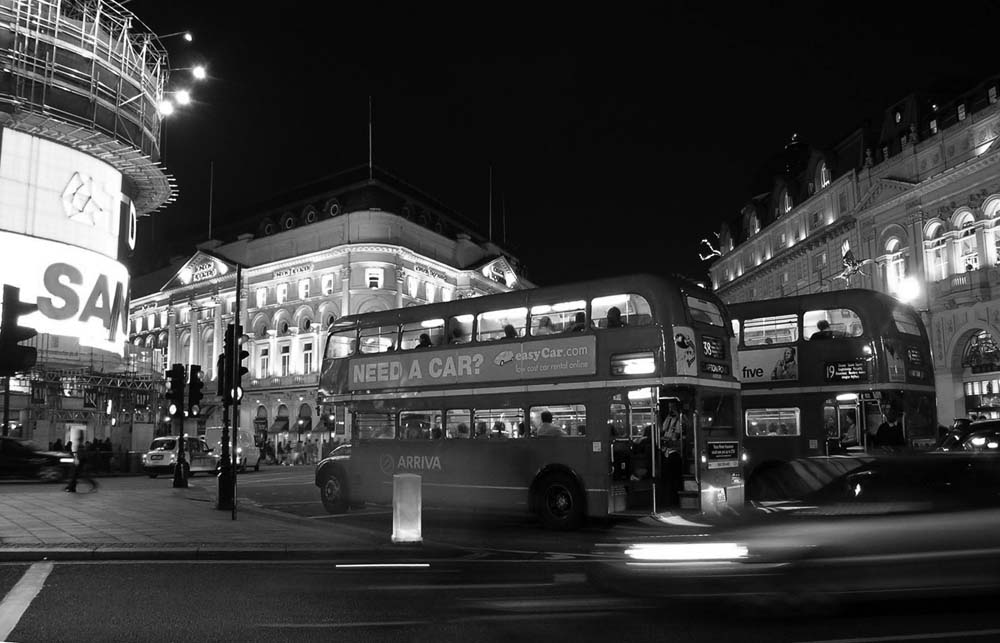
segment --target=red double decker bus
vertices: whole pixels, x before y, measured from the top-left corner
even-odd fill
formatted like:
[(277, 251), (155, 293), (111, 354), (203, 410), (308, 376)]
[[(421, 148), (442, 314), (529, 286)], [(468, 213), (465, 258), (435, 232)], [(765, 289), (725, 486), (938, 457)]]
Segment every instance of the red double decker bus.
[(673, 484), (671, 500), (680, 506), (705, 510), (743, 502), (740, 468), (739, 389), (735, 376), (731, 323), (717, 296), (683, 280), (637, 275), (513, 292), (346, 317), (330, 326), (319, 387), (319, 400), (324, 416), (352, 439), (350, 458), (331, 458), (317, 466), (316, 481), (326, 508), (335, 513), (362, 502), (389, 503), (395, 473), (419, 473), (425, 505), (535, 511), (549, 528), (574, 528), (586, 518), (663, 509), (665, 477), (659, 453), (661, 427), (669, 415), (679, 427), (680, 480)]

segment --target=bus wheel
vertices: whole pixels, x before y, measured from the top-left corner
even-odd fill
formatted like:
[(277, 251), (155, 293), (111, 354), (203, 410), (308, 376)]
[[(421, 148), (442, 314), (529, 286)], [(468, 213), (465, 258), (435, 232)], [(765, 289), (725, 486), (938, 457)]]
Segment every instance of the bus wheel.
[(584, 516), (584, 500), (577, 484), (569, 475), (562, 473), (554, 473), (543, 478), (539, 484), (538, 509), (539, 516), (544, 526), (549, 529), (562, 530), (578, 529), (582, 524)]
[(329, 513), (334, 514), (345, 513), (348, 507), (347, 492), (346, 486), (341, 476), (338, 472), (332, 472), (324, 479), (321, 489), (321, 497), (324, 507)]

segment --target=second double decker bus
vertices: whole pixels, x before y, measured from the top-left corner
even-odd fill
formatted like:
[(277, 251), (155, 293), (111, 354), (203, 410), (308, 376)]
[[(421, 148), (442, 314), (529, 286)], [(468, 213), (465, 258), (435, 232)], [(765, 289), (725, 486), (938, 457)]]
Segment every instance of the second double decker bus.
[(739, 342), (739, 377), (741, 381), (748, 480), (756, 470), (799, 457), (871, 451), (871, 437), (890, 409), (901, 417), (907, 445), (912, 448), (931, 448), (936, 436), (937, 417), (929, 337), (917, 311), (888, 295), (874, 290), (848, 289), (728, 305)]
[[(415, 473), (421, 476), (423, 500), (429, 505), (535, 511), (550, 528), (577, 528), (585, 518), (662, 509), (666, 496), (681, 507), (708, 510), (743, 502), (740, 462), (739, 397), (729, 316), (715, 295), (685, 281), (646, 275), (635, 275), (479, 297), (345, 317), (330, 326), (318, 397), (324, 414), (344, 428), (352, 443), (350, 458), (325, 461), (317, 467), (316, 478), (326, 509), (338, 513), (359, 502), (390, 503), (394, 474)], [(679, 439), (671, 443), (681, 457), (668, 485), (660, 452), (660, 429), (666, 421), (678, 424)]]

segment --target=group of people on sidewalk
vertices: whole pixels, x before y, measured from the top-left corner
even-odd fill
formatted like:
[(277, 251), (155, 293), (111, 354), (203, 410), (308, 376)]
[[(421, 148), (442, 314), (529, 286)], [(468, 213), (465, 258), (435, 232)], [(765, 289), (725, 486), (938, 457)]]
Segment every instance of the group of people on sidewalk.
[(114, 453), (110, 437), (103, 440), (86, 441), (82, 448), (74, 449), (73, 441), (67, 441), (64, 445), (61, 439), (57, 438), (54, 442), (49, 442), (49, 451), (76, 454), (78, 459), (87, 459), (90, 470), (96, 473), (110, 473), (117, 468), (117, 458)]
[(276, 447), (272, 447), (270, 443), (262, 449), (266, 454), (266, 462), (288, 466), (303, 465), (314, 465), (327, 456), (339, 443), (326, 438), (321, 442), (317, 439), (303, 441), (299, 440), (295, 442), (287, 441), (276, 443)]

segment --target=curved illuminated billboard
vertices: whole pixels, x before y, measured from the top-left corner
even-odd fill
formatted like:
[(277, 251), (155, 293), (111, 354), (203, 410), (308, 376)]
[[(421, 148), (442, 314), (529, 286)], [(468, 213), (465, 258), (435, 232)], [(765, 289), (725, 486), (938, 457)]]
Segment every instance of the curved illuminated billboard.
[(127, 269), (119, 262), (134, 248), (136, 219), (130, 198), (122, 194), (122, 174), (102, 160), (51, 141), (6, 128), (0, 130), (0, 282), (19, 287), (21, 300), (39, 304), (39, 311), (22, 318), (22, 324), (43, 333), (78, 338), (79, 344), (123, 355), (127, 336), (129, 277)]

